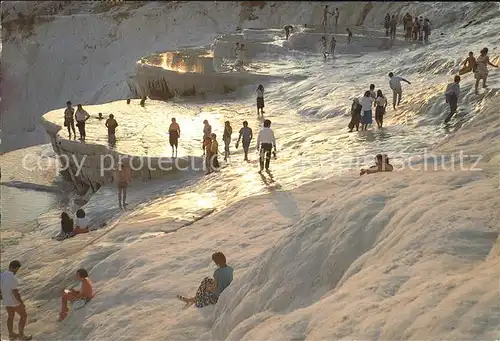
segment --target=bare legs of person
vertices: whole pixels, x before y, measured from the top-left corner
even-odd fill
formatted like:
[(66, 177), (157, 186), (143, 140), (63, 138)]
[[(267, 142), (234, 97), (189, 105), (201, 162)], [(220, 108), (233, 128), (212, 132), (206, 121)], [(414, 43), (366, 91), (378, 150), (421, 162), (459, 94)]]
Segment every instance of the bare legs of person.
[(77, 299), (77, 297), (78, 297), (76, 293), (67, 291), (68, 290), (63, 290), (61, 296), (61, 310), (59, 316), (59, 321), (63, 320), (67, 317), (69, 309), (68, 306), (68, 302), (71, 302)]
[(399, 105), (401, 101), (402, 94), (402, 90), (400, 89), (393, 90), (393, 108), (395, 111), (396, 105), (400, 106)]
[(196, 298), (194, 297), (190, 297), (190, 298), (182, 296), (183, 295), (177, 295), (177, 298), (182, 301), (186, 303), (185, 308), (187, 308), (191, 306), (196, 303), (195, 302)]
[(118, 195), (119, 207), (121, 208), (127, 206), (126, 199), (127, 188), (125, 187), (118, 187)]
[[(24, 329), (27, 322), (27, 313), (24, 305), (20, 305), (16, 307), (6, 307), (7, 313), (8, 313), (7, 326), (10, 340), (18, 339), (23, 340), (31, 340), (33, 336), (29, 335), (24, 335)], [(18, 326), (19, 334), (15, 334), (13, 329), (14, 320), (16, 312), (20, 317)]]
[(475, 89), (475, 93), (476, 95), (480, 93), (478, 91), (480, 80), (482, 79), (483, 84), (483, 88), (487, 88), (486, 82), (487, 80), (487, 75), (481, 75), (478, 77), (476, 77)]

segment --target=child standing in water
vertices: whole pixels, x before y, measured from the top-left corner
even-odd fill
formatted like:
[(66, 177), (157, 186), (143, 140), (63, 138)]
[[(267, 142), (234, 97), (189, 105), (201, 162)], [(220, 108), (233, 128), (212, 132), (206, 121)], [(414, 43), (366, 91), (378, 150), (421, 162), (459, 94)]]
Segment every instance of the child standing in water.
[(230, 141), (231, 143), (232, 128), (229, 121), (226, 121), (223, 135), (223, 139), (225, 150), (224, 161), (227, 161), (228, 158), (230, 153), (229, 151)]
[(264, 112), (264, 109), (263, 111), (264, 105), (264, 89), (263, 85), (259, 85), (256, 91), (257, 93), (257, 111), (258, 117), (261, 113), (263, 116)]

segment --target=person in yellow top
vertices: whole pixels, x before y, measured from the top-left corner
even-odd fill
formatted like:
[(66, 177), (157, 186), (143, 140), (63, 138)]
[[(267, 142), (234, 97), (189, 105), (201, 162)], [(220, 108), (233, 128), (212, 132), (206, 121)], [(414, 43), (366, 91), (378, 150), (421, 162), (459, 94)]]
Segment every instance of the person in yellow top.
[(216, 134), (212, 132), (210, 136), (211, 140), (210, 146), (209, 148), (209, 152), (207, 153), (207, 157), (209, 161), (208, 164), (208, 169), (207, 174), (209, 174), (218, 169), (220, 165), (217, 158), (218, 154), (218, 142), (216, 138)]

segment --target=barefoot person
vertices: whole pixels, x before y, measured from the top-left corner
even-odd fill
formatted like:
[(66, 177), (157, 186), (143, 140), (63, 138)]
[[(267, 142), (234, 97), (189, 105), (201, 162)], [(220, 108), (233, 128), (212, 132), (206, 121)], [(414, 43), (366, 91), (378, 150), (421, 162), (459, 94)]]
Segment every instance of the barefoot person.
[(368, 126), (372, 124), (373, 118), (372, 109), (374, 101), (374, 99), (371, 95), (370, 91), (366, 91), (364, 95), (361, 100), (362, 111), (361, 118), (361, 129), (362, 131), (366, 131)]
[(371, 174), (379, 172), (382, 172), (393, 171), (393, 166), (389, 163), (389, 159), (387, 155), (378, 154), (375, 158), (375, 165), (367, 169), (361, 169), (360, 174), (360, 176), (366, 174)]
[(377, 92), (377, 96), (375, 100), (376, 107), (375, 112), (375, 118), (378, 128), (382, 128), (383, 124), (383, 116), (385, 115), (387, 103), (387, 100), (380, 89)]
[(210, 138), (212, 132), (212, 128), (207, 119), (203, 121), (204, 126), (203, 131), (203, 139), (202, 148), (204, 152), (204, 156), (205, 154), (205, 140), (206, 138)]
[(178, 144), (178, 140), (180, 137), (180, 127), (175, 118), (171, 118), (171, 123), (169, 127), (169, 142), (172, 149), (172, 157), (174, 157), (174, 147), (175, 149), (175, 157), (177, 157)]
[(77, 109), (75, 114), (75, 118), (77, 122), (76, 126), (78, 127), (81, 141), (84, 141), (86, 136), (85, 125), (86, 121), (90, 118), (90, 116), (87, 111), (84, 110), (81, 104), (77, 104)]
[(78, 209), (76, 213), (76, 215), (74, 231), (75, 234), (88, 233), (89, 231), (90, 222), (84, 210), (82, 209)]
[(271, 157), (271, 152), (274, 148), (274, 153), (276, 153), (276, 143), (274, 133), (271, 128), (271, 122), (268, 118), (264, 122), (264, 126), (259, 132), (257, 140), (257, 151), (260, 151), (259, 164), (260, 162), (260, 168), (259, 172), (263, 171), (264, 167), (267, 172), (269, 172), (270, 161)]
[(124, 159), (118, 164), (117, 177), (118, 194), (119, 208), (125, 208), (128, 204), (126, 203), (127, 187), (131, 183), (132, 179), (132, 174), (128, 159)]
[(76, 276), (77, 280), (81, 282), (80, 288), (76, 289), (63, 289), (61, 296), (61, 309), (59, 318), (59, 322), (63, 320), (67, 317), (69, 309), (68, 308), (68, 302), (74, 302), (78, 300), (82, 300), (84, 304), (91, 300), (94, 294), (93, 291), (93, 287), (92, 283), (88, 277), (88, 271), (82, 268), (76, 271)]
[(448, 123), (457, 110), (458, 99), (460, 94), (460, 82), (461, 78), (458, 75), (454, 77), (454, 82), (449, 84), (448, 85), (445, 92), (445, 99), (450, 108), (450, 112), (448, 116), (446, 117), (444, 123)]
[(336, 46), (336, 40), (334, 36), (333, 35), (331, 40), (330, 47), (330, 53), (333, 59), (334, 55)]
[(253, 137), (253, 133), (251, 128), (248, 127), (248, 123), (249, 122), (245, 121), (243, 123), (243, 127), (240, 129), (239, 134), (238, 140), (236, 144), (236, 148), (237, 150), (240, 140), (242, 140), (242, 144), (244, 152), (244, 161), (248, 161), (248, 153), (250, 144)]
[(394, 75), (391, 71), (388, 75), (390, 79), (389, 84), (393, 92), (393, 107), (394, 111), (396, 109), (396, 105), (399, 105), (401, 101), (402, 95), (402, 88), (401, 81), (403, 81), (409, 84), (411, 84), (409, 81), (401, 77), (397, 76)]
[(293, 31), (293, 26), (288, 24), (283, 27), (283, 28), (285, 32), (285, 38), (287, 41), (289, 37), (291, 32)]
[(264, 113), (264, 89), (263, 85), (259, 85), (256, 91), (257, 95), (256, 101), (257, 103), (257, 113), (259, 117), (260, 113), (262, 116)]
[(483, 48), (480, 52), (480, 54), (476, 60), (476, 63), (477, 67), (475, 73), (476, 82), (475, 85), (475, 94), (478, 94), (478, 89), (480, 80), (482, 80), (483, 86), (483, 88), (487, 88), (487, 87), (486, 83), (489, 71), (488, 70), (488, 65), (492, 66), (496, 68), (499, 67), (496, 65), (491, 63), (489, 59), (488, 52), (488, 48)]
[(220, 165), (218, 161), (218, 144), (217, 137), (215, 133), (212, 133), (210, 137), (211, 138), (210, 149), (210, 166), (211, 172), (212, 172), (219, 169)]
[(112, 114), (111, 113), (108, 117), (108, 118), (105, 123), (106, 128), (107, 126), (108, 132), (108, 142), (112, 144), (116, 142), (116, 140), (115, 131), (118, 126), (118, 124), (116, 120), (114, 119), (114, 115)]
[(462, 66), (463, 66), (459, 71), (459, 75), (462, 75), (471, 71), (474, 71), (476, 67), (476, 59), (474, 56), (473, 52), (471, 51), (466, 59), (462, 62)]
[(206, 306), (216, 304), (222, 292), (229, 286), (233, 279), (233, 268), (227, 265), (225, 255), (221, 252), (217, 252), (212, 255), (212, 259), (218, 267), (214, 273), (213, 278), (205, 277), (202, 281), (194, 297), (185, 297), (177, 294), (178, 299), (186, 303), (186, 307), (192, 306), (193, 304), (198, 308), (202, 308)]
[(322, 36), (320, 40), (321, 46), (321, 51), (323, 55), (325, 60), (326, 60), (327, 56), (327, 41), (325, 36)]
[(223, 134), (224, 150), (225, 152), (224, 157), (224, 161), (227, 161), (228, 157), (229, 159), (230, 151), (230, 145), (232, 132), (232, 128), (229, 121), (225, 121), (225, 125)]
[(69, 139), (71, 139), (71, 128), (73, 132), (74, 139), (76, 139), (75, 125), (74, 121), (74, 117), (75, 111), (70, 101), (67, 102), (67, 107), (64, 112), (64, 126), (68, 128)]
[[(21, 263), (17, 260), (15, 260), (10, 262), (8, 271), (1, 274), (0, 284), (3, 304), (5, 307), (8, 315), (7, 322), (7, 328), (10, 340), (18, 339), (21, 340), (31, 340), (33, 336), (24, 334), (24, 329), (27, 322), (27, 314), (26, 309), (18, 288), (19, 282), (15, 275), (21, 267)], [(14, 333), (13, 325), (16, 312), (19, 315), (18, 334)]]
[(353, 101), (351, 108), (351, 120), (349, 124), (348, 123), (349, 132), (352, 132), (355, 126), (357, 132), (358, 130), (359, 132), (359, 126), (361, 119), (361, 115), (362, 107), (360, 103), (358, 98), (354, 98)]
[(346, 28), (347, 36), (347, 44), (350, 44), (352, 39), (353, 34), (351, 30), (348, 28)]

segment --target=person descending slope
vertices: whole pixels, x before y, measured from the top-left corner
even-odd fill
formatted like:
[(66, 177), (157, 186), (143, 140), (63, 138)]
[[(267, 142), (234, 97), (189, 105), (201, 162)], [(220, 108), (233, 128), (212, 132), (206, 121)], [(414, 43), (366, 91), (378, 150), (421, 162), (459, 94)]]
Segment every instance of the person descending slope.
[(251, 128), (248, 127), (248, 123), (249, 122), (245, 121), (243, 123), (243, 127), (240, 129), (239, 134), (238, 140), (236, 144), (236, 148), (237, 150), (240, 140), (242, 140), (242, 142), (244, 153), (244, 161), (248, 161), (248, 153), (250, 144), (253, 137), (253, 133)]
[(401, 81), (403, 81), (409, 84), (411, 84), (410, 82), (405, 79), (401, 77), (397, 76), (394, 75), (391, 71), (388, 75), (390, 79), (389, 84), (393, 92), (393, 107), (394, 111), (396, 109), (396, 105), (399, 105), (401, 101), (402, 95), (402, 90)]
[(450, 109), (450, 113), (449, 114), (446, 118), (444, 122), (448, 123), (457, 110), (457, 106), (458, 100), (460, 93), (460, 76), (455, 76), (454, 78), (454, 82), (449, 84), (448, 85), (446, 89), (445, 94), (446, 103), (449, 104)]
[(259, 172), (262, 172), (265, 166), (266, 171), (269, 172), (269, 169), (272, 149), (274, 149), (274, 155), (276, 155), (276, 143), (274, 133), (271, 128), (271, 122), (268, 118), (264, 122), (264, 126), (259, 132), (257, 140), (257, 151), (260, 151), (260, 159), (259, 157), (260, 164), (260, 168)]

